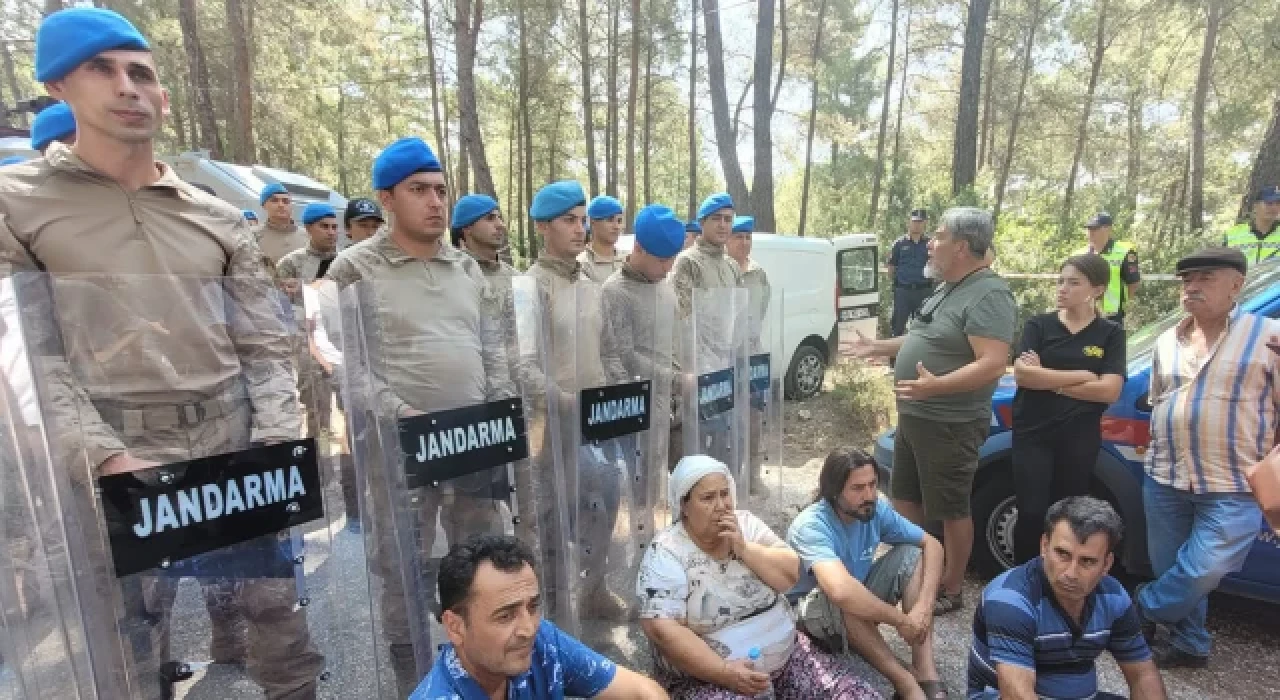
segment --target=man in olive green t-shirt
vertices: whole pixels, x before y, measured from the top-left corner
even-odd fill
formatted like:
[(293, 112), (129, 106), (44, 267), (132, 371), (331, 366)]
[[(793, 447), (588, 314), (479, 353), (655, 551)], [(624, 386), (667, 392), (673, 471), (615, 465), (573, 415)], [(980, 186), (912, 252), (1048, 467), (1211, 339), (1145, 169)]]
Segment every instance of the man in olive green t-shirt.
[(894, 464), (890, 492), (895, 508), (918, 525), (934, 519), (943, 521), (946, 564), (935, 612), (941, 614), (962, 608), (961, 588), (974, 537), (969, 501), (980, 448), (989, 431), (992, 393), (1006, 368), (1017, 317), (1016, 303), (1005, 281), (989, 269), (986, 256), (992, 245), (994, 226), (989, 212), (971, 207), (955, 207), (944, 213), (930, 246), (925, 275), (943, 282), (909, 320), (906, 335), (888, 340), (869, 340), (859, 335), (854, 351), (861, 356), (896, 356), (895, 375), (899, 422), (895, 436)]

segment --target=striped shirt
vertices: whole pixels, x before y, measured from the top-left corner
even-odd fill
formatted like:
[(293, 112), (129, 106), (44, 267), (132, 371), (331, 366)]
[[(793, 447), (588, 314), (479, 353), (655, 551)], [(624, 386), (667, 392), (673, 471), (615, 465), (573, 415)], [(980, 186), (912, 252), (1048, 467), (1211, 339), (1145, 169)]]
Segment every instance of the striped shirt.
[(967, 696), (972, 700), (993, 697), (992, 691), (998, 690), (997, 664), (1008, 664), (1036, 671), (1035, 693), (1041, 698), (1076, 700), (1093, 697), (1097, 692), (1096, 658), (1108, 650), (1119, 664), (1142, 662), (1151, 658), (1151, 652), (1142, 633), (1136, 611), (1123, 586), (1111, 576), (1104, 576), (1085, 602), (1080, 625), (1064, 611), (1054, 597), (1040, 557), (1003, 573), (985, 588), (973, 622), (973, 638), (969, 659)]
[(1280, 403), (1280, 378), (1277, 374), (1277, 356), (1264, 345), (1271, 336), (1280, 334), (1280, 322), (1237, 309), (1231, 313), (1226, 328), (1205, 356), (1196, 357), (1189, 340), (1191, 321), (1188, 317), (1159, 337), (1153, 357), (1149, 395), (1152, 408), (1150, 427), (1151, 442), (1145, 465), (1146, 472), (1157, 482), (1184, 491), (1196, 493), (1233, 493), (1250, 492), (1243, 470), (1262, 459), (1274, 444)]

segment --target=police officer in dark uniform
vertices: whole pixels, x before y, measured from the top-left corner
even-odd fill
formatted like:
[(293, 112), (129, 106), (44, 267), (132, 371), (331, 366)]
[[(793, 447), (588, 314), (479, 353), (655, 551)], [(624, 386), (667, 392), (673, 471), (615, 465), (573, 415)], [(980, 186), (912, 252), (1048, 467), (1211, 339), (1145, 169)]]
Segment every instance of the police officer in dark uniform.
[(933, 282), (925, 277), (924, 269), (928, 259), (928, 247), (930, 239), (925, 233), (927, 221), (927, 209), (916, 209), (911, 211), (907, 234), (898, 238), (892, 245), (886, 263), (888, 275), (893, 284), (894, 294), (891, 323), (892, 335), (896, 337), (904, 334), (907, 322), (932, 290)]

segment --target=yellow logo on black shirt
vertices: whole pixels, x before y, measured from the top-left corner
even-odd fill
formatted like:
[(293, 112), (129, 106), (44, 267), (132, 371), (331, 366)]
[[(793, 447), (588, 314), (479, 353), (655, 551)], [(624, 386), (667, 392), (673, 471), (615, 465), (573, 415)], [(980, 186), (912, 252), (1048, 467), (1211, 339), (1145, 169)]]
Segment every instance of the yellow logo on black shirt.
[(1091, 345), (1083, 347), (1083, 352), (1086, 356), (1100, 358), (1104, 357), (1104, 350), (1100, 347)]

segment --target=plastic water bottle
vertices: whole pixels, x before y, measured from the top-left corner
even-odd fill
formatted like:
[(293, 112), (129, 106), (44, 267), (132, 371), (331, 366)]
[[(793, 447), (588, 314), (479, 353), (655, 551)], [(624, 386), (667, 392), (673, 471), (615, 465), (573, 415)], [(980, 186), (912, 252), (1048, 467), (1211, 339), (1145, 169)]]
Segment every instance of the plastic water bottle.
[[(762, 650), (758, 647), (751, 647), (748, 652), (748, 659), (750, 660), (753, 670), (758, 670), (759, 661), (762, 655)], [(775, 696), (771, 682), (769, 687), (766, 691), (754, 696), (758, 700), (774, 700)]]

